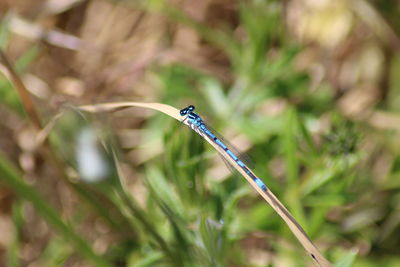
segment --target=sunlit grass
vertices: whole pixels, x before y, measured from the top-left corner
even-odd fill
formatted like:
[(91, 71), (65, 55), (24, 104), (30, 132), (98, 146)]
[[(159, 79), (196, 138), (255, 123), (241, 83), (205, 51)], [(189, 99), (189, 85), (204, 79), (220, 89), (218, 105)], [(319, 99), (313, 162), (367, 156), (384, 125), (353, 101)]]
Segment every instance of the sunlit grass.
[[(37, 170), (37, 177), (48, 176), (62, 185), (71, 203), (52, 203), (52, 199), (62, 199), (47, 179), (37, 179), (31, 184), (29, 169), (15, 167), (22, 159), (5, 153), (0, 158), (0, 181), (16, 195), (12, 210), (12, 220), (15, 230), (12, 241), (7, 249), (7, 264), (19, 267), (24, 240), (24, 229), (30, 227), (26, 207), (32, 205), (40, 218), (44, 219), (57, 236), (45, 241), (39, 261), (44, 266), (60, 266), (76, 261), (76, 255), (95, 266), (119, 265), (128, 266), (307, 266), (311, 261), (284, 222), (258, 195), (240, 175), (215, 171), (222, 163), (216, 160), (217, 154), (204, 140), (178, 122), (167, 117), (134, 109), (124, 115), (104, 114), (98, 117), (74, 111), (56, 121), (49, 139), (41, 143), (36, 155), (41, 168), (49, 172)], [(305, 48), (288, 33), (284, 21), (284, 7), (282, 1), (246, 1), (238, 5), (237, 16), (239, 25), (236, 29), (213, 27), (195, 21), (170, 5), (163, 6), (163, 1), (150, 1), (140, 6), (145, 14), (160, 14), (167, 19), (189, 27), (210, 47), (224, 56), (229, 65), (229, 77), (223, 81), (188, 64), (155, 64), (148, 68), (149, 82), (157, 91), (158, 102), (181, 107), (193, 104), (210, 125), (218, 130), (239, 148), (244, 148), (254, 161), (254, 171), (287, 207), (324, 255), (338, 266), (374, 266), (378, 265), (395, 266), (399, 264), (397, 234), (400, 226), (398, 203), (399, 176), (398, 135), (395, 129), (388, 131), (371, 127), (366, 120), (343, 115), (337, 106), (335, 88), (328, 80), (315, 85), (309, 74), (297, 66), (298, 56)], [(90, 144), (97, 148), (107, 166), (105, 174), (98, 182), (85, 180), (85, 173), (77, 161), (79, 137), (85, 129), (93, 129)], [(30, 119), (16, 90), (5, 76), (0, 77), (0, 100), (3, 108), (20, 122)], [(396, 117), (399, 96), (397, 71), (399, 67), (397, 55), (386, 71), (390, 77), (388, 99), (378, 107)], [(34, 44), (15, 61), (15, 68), (21, 77), (36, 60), (43, 48)], [(122, 147), (116, 136), (125, 129), (134, 130), (134, 146)], [(5, 49), (10, 35), (6, 21), (0, 25), (0, 46)], [(38, 106), (40, 112), (52, 109), (46, 106)], [(51, 115), (47, 114), (41, 118), (44, 123)]]

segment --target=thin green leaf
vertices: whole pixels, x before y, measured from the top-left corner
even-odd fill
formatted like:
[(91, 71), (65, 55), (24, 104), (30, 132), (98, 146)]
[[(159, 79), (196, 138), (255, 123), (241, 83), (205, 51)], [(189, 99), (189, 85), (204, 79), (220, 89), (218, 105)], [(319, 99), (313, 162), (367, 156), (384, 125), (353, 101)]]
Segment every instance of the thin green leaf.
[(337, 262), (333, 265), (336, 267), (351, 267), (353, 264), (355, 260), (358, 253), (358, 251), (356, 250), (351, 250), (343, 257)]
[(72, 228), (60, 219), (61, 216), (51, 207), (47, 203), (36, 191), (33, 187), (25, 183), (20, 176), (17, 171), (13, 168), (11, 163), (7, 161), (4, 157), (0, 155), (0, 177), (1, 181), (13, 189), (19, 196), (32, 203), (38, 213), (62, 235), (65, 239), (70, 241), (76, 248), (78, 252), (80, 252), (82, 256), (97, 266), (112, 266), (105, 259), (95, 253), (91, 248), (86, 241), (81, 238)]

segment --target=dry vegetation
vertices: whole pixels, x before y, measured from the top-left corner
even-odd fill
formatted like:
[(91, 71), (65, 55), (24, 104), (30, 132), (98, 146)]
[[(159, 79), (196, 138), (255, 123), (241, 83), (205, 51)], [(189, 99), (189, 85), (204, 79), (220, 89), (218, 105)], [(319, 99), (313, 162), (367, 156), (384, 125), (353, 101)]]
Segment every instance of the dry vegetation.
[[(0, 45), (5, 56), (1, 61), (0, 96), (0, 186), (0, 266), (125, 266), (282, 266), (306, 266), (312, 263), (278, 216), (237, 175), (231, 177), (200, 140), (162, 116), (146, 110), (134, 109), (98, 116), (79, 115), (72, 111), (60, 125), (50, 123), (63, 108), (105, 102), (128, 101), (165, 103), (179, 108), (191, 104), (241, 149), (247, 150), (255, 162), (255, 171), (284, 203), (330, 261), (348, 266), (355, 262), (355, 266), (399, 266), (400, 199), (400, 38), (399, 1), (335, 0), (239, 1), (217, 0), (132, 1), (92, 0), (0, 0)], [(109, 161), (114, 162), (110, 152), (117, 153), (122, 175), (108, 184), (87, 184), (81, 180), (74, 153), (76, 137), (83, 127), (101, 128)], [(29, 92), (30, 97), (22, 97), (16, 81), (21, 78)], [(56, 210), (55, 217), (36, 207), (44, 202)], [(51, 138), (37, 141), (43, 130), (49, 130)], [(7, 67), (7, 58), (16, 71), (14, 80)], [(19, 177), (27, 183), (19, 185)]]

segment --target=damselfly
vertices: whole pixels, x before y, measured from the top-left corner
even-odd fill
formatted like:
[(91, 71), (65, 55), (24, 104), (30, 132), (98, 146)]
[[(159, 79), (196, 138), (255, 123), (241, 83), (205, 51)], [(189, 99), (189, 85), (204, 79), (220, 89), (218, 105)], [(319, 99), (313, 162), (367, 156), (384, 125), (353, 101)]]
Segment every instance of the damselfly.
[(184, 120), (187, 120), (189, 124), (194, 130), (198, 130), (200, 135), (206, 135), (210, 141), (214, 142), (217, 145), (226, 153), (226, 155), (230, 157), (246, 174), (250, 176), (252, 180), (256, 183), (261, 190), (267, 191), (267, 187), (259, 178), (254, 175), (242, 160), (240, 160), (238, 156), (234, 153), (230, 147), (213, 133), (210, 129), (204, 122), (202, 118), (196, 113), (194, 111), (195, 107), (192, 105), (180, 110), (180, 116), (185, 117)]

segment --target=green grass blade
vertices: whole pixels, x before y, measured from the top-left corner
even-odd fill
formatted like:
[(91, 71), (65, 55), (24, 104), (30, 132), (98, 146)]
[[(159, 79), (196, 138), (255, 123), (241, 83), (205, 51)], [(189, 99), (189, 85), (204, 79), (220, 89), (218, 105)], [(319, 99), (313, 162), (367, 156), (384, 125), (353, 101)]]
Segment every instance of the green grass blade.
[(22, 198), (32, 203), (38, 213), (51, 225), (66, 239), (70, 241), (75, 246), (77, 251), (80, 252), (82, 256), (97, 266), (112, 266), (104, 259), (95, 253), (87, 243), (69, 226), (60, 219), (60, 215), (51, 207), (46, 202), (37, 192), (33, 187), (25, 183), (16, 170), (13, 168), (11, 163), (7, 161), (4, 157), (0, 155), (0, 180), (14, 190)]
[(288, 189), (286, 194), (286, 198), (288, 202), (295, 217), (299, 220), (301, 225), (306, 226), (306, 218), (301, 204), (299, 201), (299, 167), (299, 161), (297, 157), (297, 148), (296, 137), (298, 129), (297, 124), (297, 113), (295, 109), (289, 109), (287, 112), (285, 129), (282, 137), (284, 153), (286, 164), (287, 181)]
[(358, 251), (353, 251), (348, 252), (345, 256), (336, 263), (335, 263), (334, 267), (348, 267), (352, 266), (355, 260), (358, 253)]
[(291, 187), (297, 186), (298, 182), (298, 173), (299, 165), (298, 161), (296, 157), (296, 147), (297, 147), (295, 138), (296, 126), (296, 111), (292, 109), (287, 111), (286, 124), (284, 131), (283, 142), (286, 163), (286, 167), (288, 184)]
[(22, 266), (19, 257), (20, 253), (20, 236), (24, 219), (23, 220), (22, 210), (23, 206), (21, 201), (17, 201), (13, 206), (12, 213), (12, 217), (15, 229), (14, 235), (14, 239), (11, 244), (8, 248), (7, 253), (7, 266), (14, 267)]

